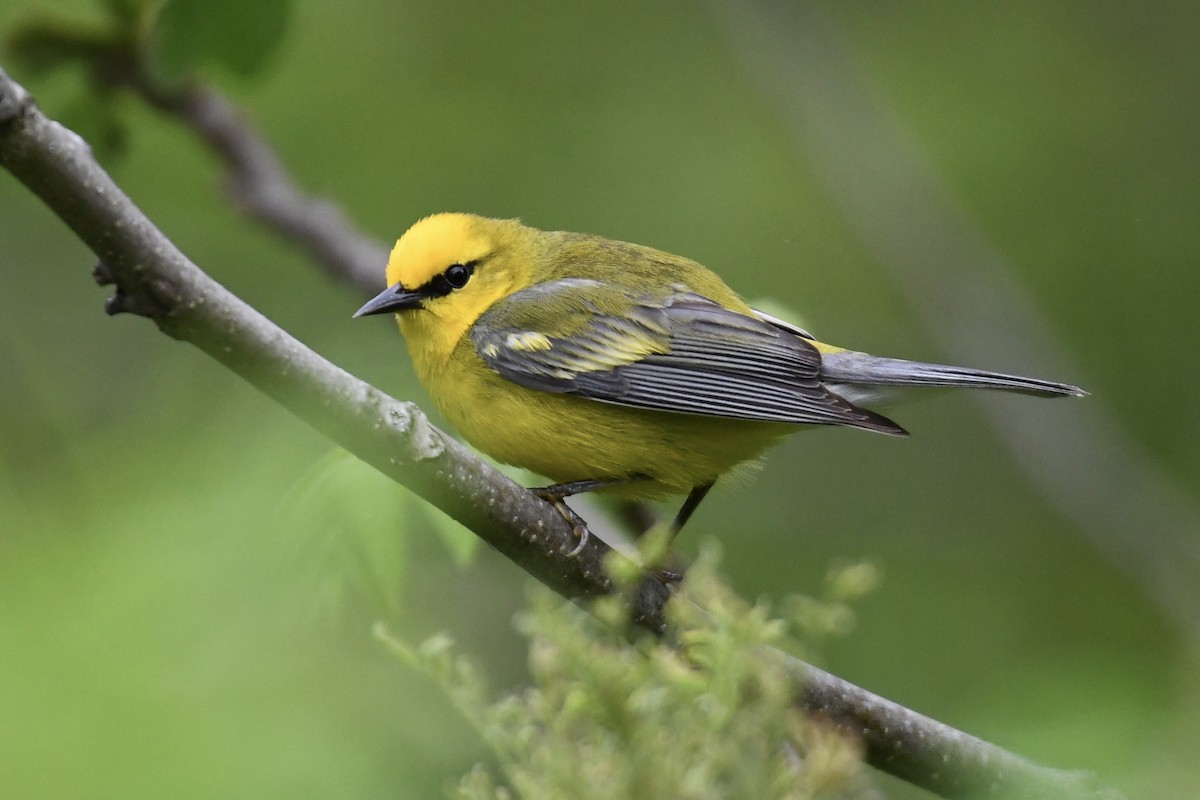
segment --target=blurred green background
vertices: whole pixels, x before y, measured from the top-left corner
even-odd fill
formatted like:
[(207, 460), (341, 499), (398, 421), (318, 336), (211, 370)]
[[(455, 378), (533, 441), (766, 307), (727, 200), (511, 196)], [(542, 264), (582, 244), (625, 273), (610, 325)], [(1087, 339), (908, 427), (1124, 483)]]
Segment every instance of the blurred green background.
[[(426, 681), (389, 660), (368, 635), (376, 617), (411, 637), (446, 629), (492, 669), (498, 688), (521, 681), (523, 652), (509, 619), (522, 602), (523, 574), (489, 551), (462, 568), (435, 520), (390, 486), (329, 457), (330, 444), (201, 354), (134, 318), (106, 319), (87, 250), (8, 173), (0, 174), (0, 250), (5, 298), (0, 341), (0, 795), (17, 798), (172, 797), (431, 797), (486, 755), (477, 739)], [(337, 201), (364, 230), (388, 240), (430, 211), (467, 210), (648, 244), (702, 260), (748, 296), (783, 302), (823, 339), (879, 353), (943, 359), (885, 271), (851, 232), (772, 99), (757, 90), (711, 8), (690, 3), (510, 4), (309, 1), (295, 4), (281, 46), (254, 80), (210, 73), (272, 142), (301, 185)], [(884, 567), (886, 582), (860, 609), (858, 630), (825, 648), (823, 665), (877, 692), (1049, 765), (1092, 769), (1136, 797), (1194, 797), (1200, 782), (1200, 674), (1196, 634), (1146, 584), (1060, 515), (1009, 458), (969, 397), (942, 395), (893, 413), (915, 436), (905, 442), (840, 430), (809, 431), (778, 448), (754, 482), (715, 493), (690, 525), (682, 547), (718, 537), (731, 581), (748, 597), (817, 591), (831, 561), (867, 557)], [(1200, 5), (1020, 1), (1006, 4), (816, 3), (828, 27), (1006, 259), (1077, 363), (1078, 373), (1048, 376), (1083, 384), (1094, 396), (1053, 408), (1064, 420), (1082, 403), (1097, 404), (1194, 501), (1200, 484), (1196, 308), (1200, 295)], [(131, 197), (201, 267), (318, 352), (389, 392), (428, 405), (392, 326), (349, 319), (363, 298), (323, 277), (300, 252), (245, 222), (222, 197), (215, 162), (184, 130), (127, 96), (110, 101), (129, 126), (125, 154), (105, 162)], [(87, 132), (94, 112), (76, 70), (33, 76), (0, 59), (47, 110)], [(92, 3), (6, 0), (0, 8), (0, 35), (37, 10), (98, 18)], [(1169, 534), (1200, 535), (1148, 527), (1137, 534), (1150, 550)], [(884, 780), (893, 797), (923, 796)]]

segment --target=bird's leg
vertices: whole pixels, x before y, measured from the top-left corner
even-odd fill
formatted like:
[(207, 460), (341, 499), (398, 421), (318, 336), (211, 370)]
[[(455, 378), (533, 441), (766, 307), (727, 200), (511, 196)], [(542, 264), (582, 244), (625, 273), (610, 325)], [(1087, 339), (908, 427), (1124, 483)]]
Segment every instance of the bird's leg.
[(547, 486), (530, 488), (529, 491), (548, 503), (555, 509), (572, 528), (579, 541), (576, 547), (567, 555), (573, 557), (579, 554), (587, 544), (590, 534), (585, 520), (566, 504), (565, 498), (581, 493), (619, 486), (628, 483), (650, 479), (647, 475), (637, 474), (619, 478), (607, 478), (587, 479), (555, 484)]
[(672, 542), (714, 485), (714, 481), (709, 483), (693, 487), (678, 512), (669, 530), (669, 542)]
[[(713, 482), (693, 487), (667, 530), (667, 537), (664, 555), (669, 555), (669, 549), (675, 538), (713, 486)], [(683, 577), (683, 569), (669, 569), (661, 565), (655, 569), (655, 574), (666, 583), (679, 583)]]

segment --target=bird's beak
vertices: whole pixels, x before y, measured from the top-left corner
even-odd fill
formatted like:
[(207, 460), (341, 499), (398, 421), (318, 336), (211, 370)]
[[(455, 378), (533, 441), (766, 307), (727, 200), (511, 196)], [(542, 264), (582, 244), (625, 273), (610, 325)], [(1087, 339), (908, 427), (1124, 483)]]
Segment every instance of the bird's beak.
[(419, 308), (425, 296), (422, 292), (405, 289), (398, 283), (386, 289), (363, 306), (354, 314), (354, 318), (378, 314)]

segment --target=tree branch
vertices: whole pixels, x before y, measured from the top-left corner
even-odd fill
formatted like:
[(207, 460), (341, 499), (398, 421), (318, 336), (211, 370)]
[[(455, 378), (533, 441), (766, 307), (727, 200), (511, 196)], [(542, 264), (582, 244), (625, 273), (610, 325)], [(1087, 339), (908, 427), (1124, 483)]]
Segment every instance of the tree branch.
[[(614, 591), (603, 565), (611, 549), (595, 535), (577, 557), (566, 556), (577, 544), (569, 526), (547, 506), (431, 425), (415, 405), (395, 400), (319, 357), (206, 275), (163, 236), (96, 163), (82, 139), (41, 114), (26, 91), (0, 70), (0, 163), (43, 200), (102, 260), (95, 273), (102, 283), (115, 283), (118, 292), (108, 303), (109, 313), (132, 312), (151, 318), (164, 333), (198, 347), (335, 442), (455, 518), (534, 577), (563, 596), (577, 601)], [(790, 661), (799, 697), (808, 710), (825, 714), (867, 742), (867, 763), (948, 797), (1116, 797), (1096, 788), (1087, 776), (1045, 768), (922, 716), (794, 659)], [(636, 623), (661, 635), (666, 629), (663, 612), (671, 591), (662, 582), (646, 579), (633, 603)], [(269, 168), (281, 173), (272, 155)]]

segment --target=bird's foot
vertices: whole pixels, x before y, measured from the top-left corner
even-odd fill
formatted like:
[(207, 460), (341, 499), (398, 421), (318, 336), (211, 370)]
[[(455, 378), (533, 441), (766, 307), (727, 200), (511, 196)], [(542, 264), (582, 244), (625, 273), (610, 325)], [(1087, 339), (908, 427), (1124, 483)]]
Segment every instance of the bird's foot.
[(632, 482), (650, 480), (648, 475), (636, 474), (631, 476), (616, 478), (603, 478), (578, 480), (529, 489), (533, 494), (551, 505), (572, 528), (579, 542), (566, 556), (575, 557), (585, 548), (590, 538), (590, 532), (586, 522), (565, 503), (565, 498), (576, 494), (623, 485)]
[(578, 555), (586, 546), (590, 538), (590, 533), (586, 521), (567, 505), (558, 485), (545, 487), (531, 488), (531, 492), (544, 501), (550, 504), (571, 527), (578, 540), (577, 545), (566, 554), (569, 559)]

